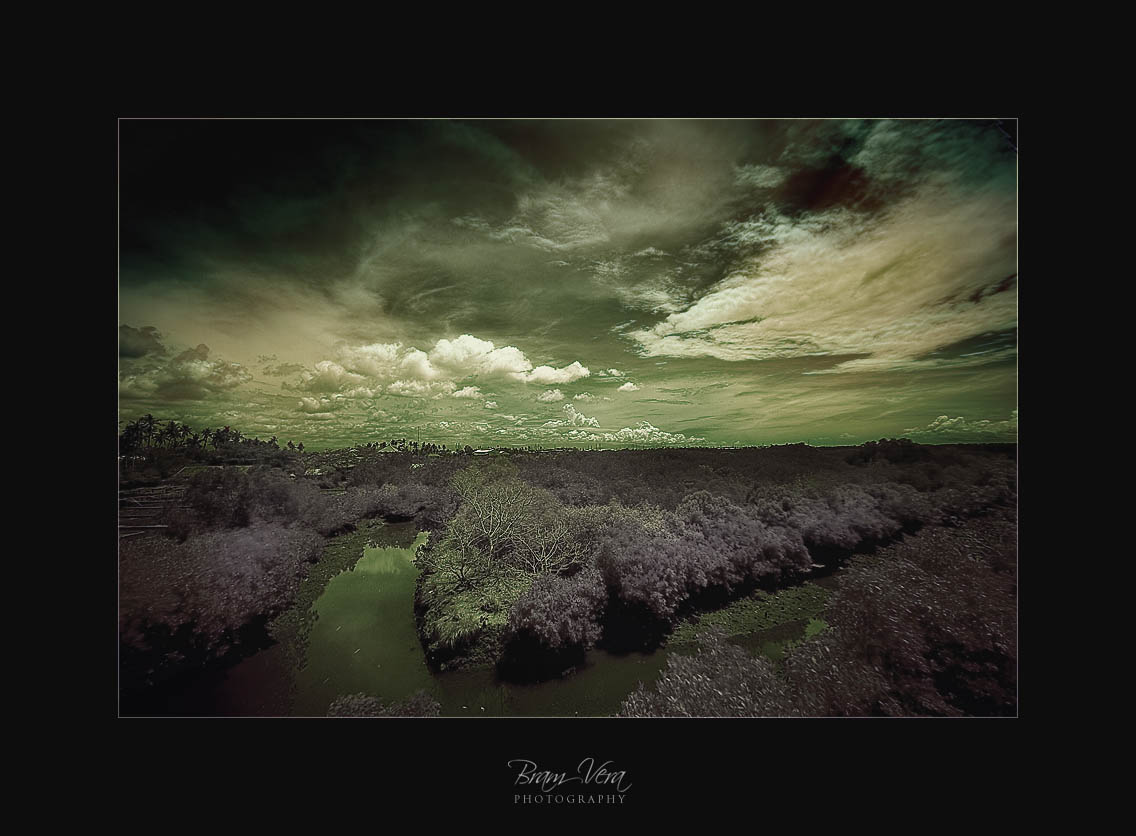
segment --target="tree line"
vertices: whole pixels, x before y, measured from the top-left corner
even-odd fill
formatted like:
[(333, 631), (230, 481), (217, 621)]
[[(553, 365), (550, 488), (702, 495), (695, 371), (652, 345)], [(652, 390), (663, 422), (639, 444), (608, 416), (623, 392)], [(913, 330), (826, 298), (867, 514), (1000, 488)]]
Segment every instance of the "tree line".
[(301, 453), (305, 451), (303, 442), (296, 443), (290, 440), (282, 447), (276, 435), (265, 441), (257, 437), (247, 437), (239, 430), (226, 426), (219, 429), (206, 428), (196, 432), (187, 424), (173, 420), (163, 423), (154, 418), (151, 413), (127, 423), (119, 438), (120, 451), (125, 454), (150, 451), (154, 449), (175, 450), (219, 450), (232, 446), (255, 448), (263, 446), (275, 450), (285, 449)]

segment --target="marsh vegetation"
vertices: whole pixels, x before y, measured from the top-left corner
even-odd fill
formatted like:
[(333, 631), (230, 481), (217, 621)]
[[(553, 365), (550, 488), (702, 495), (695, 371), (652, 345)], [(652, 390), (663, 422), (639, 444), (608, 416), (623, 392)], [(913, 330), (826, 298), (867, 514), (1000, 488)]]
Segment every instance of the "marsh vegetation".
[[(528, 451), (482, 456), (422, 446), (395, 450), (361, 447), (243, 466), (201, 467), (162, 483), (182, 486), (177, 500), (161, 513), (165, 527), (120, 540), (120, 633), (124, 711), (152, 712), (162, 691), (185, 691), (204, 669), (222, 671), (266, 648), (290, 674), (319, 667), (330, 683), (305, 703), (304, 713), (418, 714), (475, 712), (652, 715), (995, 715), (1016, 713), (1016, 460), (1012, 444), (926, 447), (900, 440), (843, 448), (781, 447), (711, 450)], [(415, 689), (392, 685), (399, 673), (379, 674), (386, 650), (375, 648), (368, 676), (334, 694), (335, 672), (311, 656), (313, 623), (330, 618), (331, 579), (356, 566), (377, 534), (396, 523), (401, 602), (359, 587), (347, 609), (365, 613), (367, 606), (399, 609), (398, 623), (366, 628), (412, 638)], [(570, 696), (579, 681), (612, 683), (598, 702)]]

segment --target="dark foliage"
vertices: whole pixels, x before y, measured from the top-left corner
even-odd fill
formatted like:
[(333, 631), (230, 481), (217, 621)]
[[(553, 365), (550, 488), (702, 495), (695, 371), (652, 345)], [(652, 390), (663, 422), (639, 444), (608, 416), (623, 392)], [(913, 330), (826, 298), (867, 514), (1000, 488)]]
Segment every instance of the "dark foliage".
[[(515, 604), (510, 616), (510, 645), (555, 650), (601, 641), (608, 648), (651, 647), (690, 608), (724, 602), (738, 592), (758, 586), (770, 589), (801, 580), (819, 567), (832, 567), (927, 525), (955, 525), (970, 517), (1012, 507), (1016, 496), (1012, 448), (989, 453), (971, 448), (930, 449), (905, 441), (885, 441), (863, 447), (858, 458), (845, 450), (819, 449), (798, 445), (758, 450), (651, 450), (608, 452), (564, 451), (479, 463), (454, 480), (461, 501), (430, 571), (448, 571), (463, 589), (489, 582), (488, 566), (505, 563), (541, 576)], [(554, 540), (553, 535), (570, 544), (571, 563), (532, 560), (533, 547)], [(586, 606), (568, 577), (574, 565), (584, 567), (578, 578), (601, 578), (607, 596), (593, 595)], [(478, 630), (472, 617), (461, 635), (472, 641)], [(456, 626), (465, 623), (455, 611), (439, 623)], [(904, 480), (914, 468), (926, 468), (913, 485)], [(627, 507), (633, 501), (651, 502), (634, 511)], [(586, 499), (610, 501), (610, 505), (584, 504)]]
[(626, 717), (780, 717), (796, 715), (797, 711), (787, 685), (776, 673), (771, 662), (764, 658), (752, 656), (743, 649), (729, 643), (720, 628), (711, 628), (701, 635), (695, 655), (671, 654), (666, 669), (651, 690), (642, 684), (625, 701), (620, 715)]
[(186, 492), (186, 500), (207, 528), (222, 528), (243, 527), (250, 522), (252, 495), (248, 475), (236, 469), (218, 468), (206, 470), (193, 476)]
[(899, 439), (882, 439), (878, 441), (869, 441), (857, 448), (848, 456), (847, 460), (850, 464), (863, 465), (879, 459), (896, 464), (909, 464), (922, 461), (927, 461), (932, 457), (928, 448), (921, 446), (906, 438)]
[(790, 647), (780, 673), (769, 663), (725, 642), (724, 636), (709, 632), (695, 657), (671, 655), (667, 669), (653, 690), (642, 687), (625, 701), (623, 713), (629, 716), (1013, 716), (1016, 712), (1016, 561), (1013, 523), (992, 518), (969, 523), (961, 528), (931, 528), (847, 569), (822, 614), (828, 627), (816, 637)]
[(327, 716), (332, 717), (435, 717), (440, 715), (440, 704), (434, 699), (423, 691), (419, 691), (405, 700), (385, 706), (377, 698), (361, 693), (337, 697), (330, 705)]
[(154, 628), (163, 625), (173, 631), (187, 624), (206, 644), (221, 647), (225, 635), (264, 615), (282, 610), (290, 602), (311, 561), (317, 560), (324, 541), (313, 532), (266, 523), (260, 523), (246, 528), (197, 534), (178, 544), (159, 538), (140, 538), (123, 541), (120, 551), (120, 636), (125, 644), (145, 649), (154, 638)]
[(1014, 576), (1004, 568), (1011, 562), (1007, 540), (993, 522), (985, 526), (989, 534), (978, 541), (941, 530), (929, 532), (916, 550), (846, 570), (824, 613), (831, 630), (789, 653), (787, 673), (807, 713), (829, 715), (1002, 715), (1016, 712), (1016, 608)]
[(786, 526), (771, 526), (762, 521), (754, 508), (746, 509), (703, 491), (692, 494), (682, 501), (674, 514), (676, 536), (660, 536), (649, 539), (634, 536), (610, 539), (600, 557), (599, 565), (613, 594), (626, 603), (641, 608), (661, 620), (670, 620), (687, 598), (710, 589), (720, 588), (727, 592), (744, 583), (752, 581), (769, 581), (798, 576), (809, 570), (810, 558), (798, 532)]
[[(124, 640), (138, 648), (159, 624), (174, 632), (200, 624), (206, 644), (286, 604), (304, 562), (318, 556), (321, 538), (349, 531), (365, 518), (414, 519), (418, 527), (436, 531), (419, 562), (423, 569), (416, 606), (432, 660), (457, 651), (479, 659), (486, 647), (524, 668), (540, 655), (556, 670), (596, 643), (612, 649), (653, 646), (684, 613), (758, 587), (773, 589), (893, 542), (903, 534), (964, 530), (976, 518), (1013, 520), (1016, 498), (1016, 449), (1011, 445), (924, 447), (904, 439), (875, 441), (857, 448), (814, 448), (802, 445), (736, 450), (692, 449), (539, 452), (479, 459), (405, 441), (304, 455), (225, 430), (194, 439), (180, 427), (163, 430), (138, 422), (130, 432), (133, 449), (172, 473), (186, 461), (244, 461), (257, 467), (208, 469), (190, 478), (182, 507), (170, 507), (161, 519), (171, 540), (149, 535), (125, 542)], [(785, 667), (798, 709), (807, 713), (1004, 713), (1012, 680), (1004, 599), (954, 565), (931, 562), (895, 563), (893, 575), (851, 581), (841, 617), (826, 618), (832, 627), (791, 654)], [(1013, 586), (1014, 561), (1003, 549), (983, 559), (982, 570)], [(169, 582), (146, 578), (145, 560), (160, 568), (171, 562)], [(870, 632), (878, 645), (855, 645)], [(776, 701), (765, 713), (781, 713), (785, 706)], [(877, 671), (884, 663), (899, 679)]]
[(550, 574), (538, 578), (513, 606), (509, 618), (509, 628), (514, 637), (531, 637), (546, 648), (555, 649), (576, 646), (587, 648), (593, 646), (603, 633), (600, 620), (607, 601), (607, 588), (600, 573), (592, 567), (567, 577)]

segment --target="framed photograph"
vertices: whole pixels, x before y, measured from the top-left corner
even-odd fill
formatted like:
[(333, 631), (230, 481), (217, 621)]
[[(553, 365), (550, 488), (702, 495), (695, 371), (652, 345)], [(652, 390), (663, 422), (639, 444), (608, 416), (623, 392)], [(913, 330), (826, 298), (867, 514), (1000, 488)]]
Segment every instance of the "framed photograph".
[[(485, 119), (119, 119), (118, 521), (120, 717), (462, 718), (489, 723), (515, 717), (588, 718), (1017, 717), (1018, 124), (1015, 118)], [(623, 803), (634, 770), (598, 751), (554, 763), (518, 751), (497, 765), (517, 805)]]

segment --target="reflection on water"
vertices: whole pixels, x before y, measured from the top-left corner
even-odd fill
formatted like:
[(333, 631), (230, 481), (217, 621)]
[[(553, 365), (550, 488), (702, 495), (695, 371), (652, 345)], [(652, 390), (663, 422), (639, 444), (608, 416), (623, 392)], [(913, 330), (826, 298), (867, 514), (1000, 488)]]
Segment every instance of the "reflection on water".
[(294, 713), (322, 716), (336, 696), (360, 692), (379, 697), (384, 704), (404, 699), (421, 689), (432, 691), (432, 681), (415, 628), (413, 601), (417, 569), (413, 561), (414, 550), (426, 540), (427, 535), (421, 532), (410, 548), (385, 547), (367, 549), (352, 571), (344, 572), (332, 579), (315, 605), (317, 619), (312, 629), (305, 668), (298, 673)]

